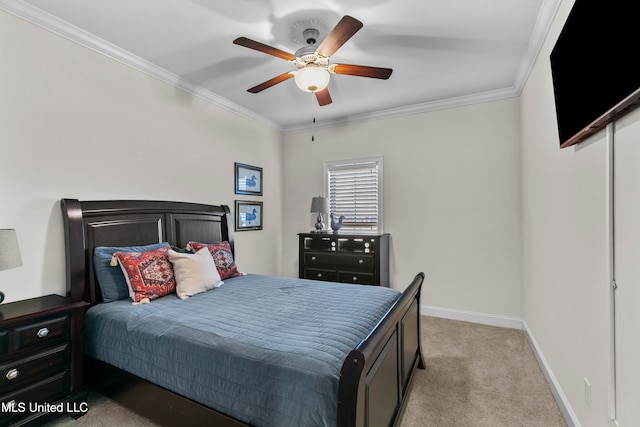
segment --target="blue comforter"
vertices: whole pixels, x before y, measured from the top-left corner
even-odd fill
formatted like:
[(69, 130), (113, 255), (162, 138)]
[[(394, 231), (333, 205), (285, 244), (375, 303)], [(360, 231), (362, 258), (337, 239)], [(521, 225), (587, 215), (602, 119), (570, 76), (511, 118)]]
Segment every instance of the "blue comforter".
[(123, 300), (97, 305), (89, 310), (85, 319), (85, 350), (88, 355), (113, 365), (254, 426), (335, 426), (339, 375), (345, 357), (374, 327), (400, 295), (399, 291), (387, 288), (255, 275), (249, 275), (225, 280), (224, 286), (181, 300), (172, 294), (142, 305), (132, 305), (131, 300)]

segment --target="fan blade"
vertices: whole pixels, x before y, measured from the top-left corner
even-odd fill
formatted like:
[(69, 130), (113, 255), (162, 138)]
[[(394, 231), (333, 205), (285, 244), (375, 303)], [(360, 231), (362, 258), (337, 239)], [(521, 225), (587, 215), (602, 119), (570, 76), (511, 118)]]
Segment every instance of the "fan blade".
[(330, 71), (336, 74), (340, 74), (357, 76), (364, 77), (383, 79), (388, 79), (392, 73), (393, 69), (385, 68), (347, 64), (334, 64), (330, 67)]
[(363, 23), (356, 19), (348, 15), (345, 15), (323, 41), (317, 49), (317, 53), (327, 58), (331, 56), (347, 41), (358, 31), (363, 27)]
[(252, 93), (256, 93), (260, 92), (277, 84), (287, 80), (294, 77), (294, 73), (289, 72), (282, 74), (262, 83), (251, 88), (246, 91)]
[(327, 86), (326, 88), (320, 91), (318, 91), (314, 92), (320, 106), (328, 105), (328, 104), (332, 103), (332, 100)]
[(238, 37), (232, 42), (235, 44), (262, 52), (285, 60), (292, 61), (296, 59), (295, 55), (292, 54), (271, 46), (249, 39), (245, 37)]

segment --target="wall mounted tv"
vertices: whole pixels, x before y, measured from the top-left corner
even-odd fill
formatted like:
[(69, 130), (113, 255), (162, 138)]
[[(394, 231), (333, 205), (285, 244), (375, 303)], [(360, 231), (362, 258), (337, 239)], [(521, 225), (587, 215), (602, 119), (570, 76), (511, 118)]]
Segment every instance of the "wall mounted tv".
[(640, 47), (640, 36), (635, 2), (630, 0), (610, 0), (606, 1), (576, 0), (550, 56), (560, 147), (567, 147), (580, 142), (604, 128), (608, 124), (640, 105), (640, 72), (636, 56)]

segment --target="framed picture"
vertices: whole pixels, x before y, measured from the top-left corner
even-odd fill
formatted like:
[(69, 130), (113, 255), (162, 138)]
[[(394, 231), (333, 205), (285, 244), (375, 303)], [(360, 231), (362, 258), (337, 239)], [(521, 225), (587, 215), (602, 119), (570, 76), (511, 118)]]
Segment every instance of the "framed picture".
[(235, 200), (235, 231), (262, 230), (263, 226), (263, 202), (247, 201), (243, 201)]
[(263, 190), (262, 168), (260, 167), (252, 166), (235, 162), (235, 194), (252, 195), (262, 196)]

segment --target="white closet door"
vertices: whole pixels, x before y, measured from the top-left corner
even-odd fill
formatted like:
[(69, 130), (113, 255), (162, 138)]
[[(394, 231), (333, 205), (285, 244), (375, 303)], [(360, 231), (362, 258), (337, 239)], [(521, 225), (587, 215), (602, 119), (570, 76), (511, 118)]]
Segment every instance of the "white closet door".
[(616, 418), (622, 427), (639, 425), (640, 415), (640, 342), (640, 110), (636, 110), (616, 123), (614, 143), (614, 226), (615, 276), (618, 287), (616, 293), (616, 393), (617, 399)]

